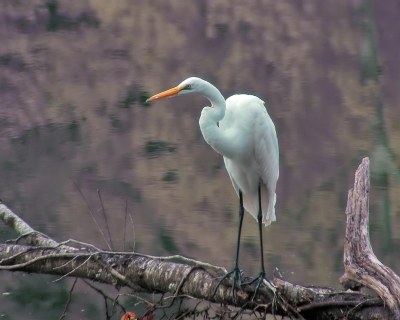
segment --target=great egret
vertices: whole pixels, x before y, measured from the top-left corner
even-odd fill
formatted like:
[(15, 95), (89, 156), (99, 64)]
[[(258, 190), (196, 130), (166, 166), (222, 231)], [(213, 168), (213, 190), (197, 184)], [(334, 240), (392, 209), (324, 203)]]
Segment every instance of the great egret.
[(244, 212), (244, 208), (258, 221), (261, 258), (261, 271), (258, 277), (257, 289), (265, 277), (265, 273), (263, 253), (262, 224), (268, 225), (276, 220), (275, 211), (276, 196), (275, 191), (279, 173), (279, 155), (278, 142), (275, 127), (266, 109), (262, 100), (255, 96), (242, 94), (230, 96), (226, 101), (217, 88), (208, 82), (196, 77), (190, 77), (182, 82), (177, 86), (152, 96), (146, 101), (153, 101), (164, 98), (180, 95), (195, 93), (202, 95), (210, 101), (211, 107), (207, 106), (203, 108), (199, 121), (201, 131), (206, 142), (217, 152), (223, 156), (224, 162), (234, 188), (239, 197), (240, 206), (239, 211), (239, 225), (234, 269), (226, 275), (233, 274), (233, 289), (240, 280), (240, 270), (238, 264), (241, 232)]

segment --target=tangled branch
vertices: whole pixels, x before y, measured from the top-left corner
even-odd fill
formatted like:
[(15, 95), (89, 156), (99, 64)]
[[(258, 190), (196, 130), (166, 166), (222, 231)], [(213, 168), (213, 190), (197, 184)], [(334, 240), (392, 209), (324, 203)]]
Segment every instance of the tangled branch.
[[(50, 274), (59, 276), (58, 281), (68, 276), (83, 280), (103, 297), (107, 307), (107, 301), (113, 301), (113, 311), (117, 305), (122, 313), (126, 311), (124, 307), (118, 300), (119, 295), (113, 299), (90, 282), (98, 282), (108, 284), (118, 288), (128, 288), (137, 299), (142, 293), (158, 294), (159, 298), (152, 302), (140, 297), (138, 302), (145, 304), (147, 308), (144, 318), (155, 312), (166, 313), (174, 306), (174, 317), (183, 318), (188, 316), (201, 314), (210, 318), (214, 318), (247, 316), (253, 318), (263, 318), (266, 313), (285, 316), (295, 319), (344, 319), (391, 319), (398, 318), (400, 295), (398, 277), (392, 270), (381, 264), (373, 254), (369, 241), (368, 228), (369, 166), (368, 159), (364, 159), (356, 173), (355, 188), (349, 192), (348, 206), (346, 210), (347, 222), (345, 253), (345, 274), (341, 279), (347, 291), (336, 291), (332, 289), (320, 287), (306, 287), (293, 284), (278, 278), (273, 279), (274, 293), (266, 286), (260, 288), (253, 299), (255, 286), (244, 285), (233, 295), (231, 281), (227, 278), (220, 284), (219, 278), (227, 272), (224, 268), (177, 255), (166, 257), (151, 256), (133, 252), (124, 252), (104, 251), (90, 244), (70, 239), (63, 242), (58, 242), (32, 228), (4, 204), (0, 203), (0, 219), (18, 233), (18, 238), (0, 244), (0, 270)], [(379, 297), (369, 295), (349, 289), (357, 289), (361, 286), (366, 286), (376, 291)], [(65, 315), (76, 283), (72, 286), (61, 320)], [(107, 214), (103, 206), (102, 213)]]

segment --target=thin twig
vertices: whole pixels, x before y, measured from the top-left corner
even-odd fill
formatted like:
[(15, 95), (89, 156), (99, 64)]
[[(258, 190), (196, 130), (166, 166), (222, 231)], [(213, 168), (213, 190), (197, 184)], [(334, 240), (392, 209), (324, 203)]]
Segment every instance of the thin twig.
[(136, 248), (136, 240), (135, 227), (133, 217), (130, 211), (128, 209), (129, 218), (130, 216), (130, 221), (132, 226), (132, 230), (133, 242), (132, 251), (134, 252)]
[(308, 311), (319, 308), (345, 307), (349, 307), (353, 306), (352, 310), (357, 308), (361, 306), (361, 305), (372, 306), (383, 305), (383, 301), (377, 298), (372, 298), (362, 301), (357, 300), (355, 301), (328, 301), (315, 303), (311, 303), (297, 308), (299, 312), (303, 312)]
[(92, 284), (87, 280), (83, 279), (82, 281), (88, 286), (92, 289), (100, 294), (104, 297), (106, 297), (106, 298), (114, 303), (114, 305), (118, 305), (125, 314), (126, 310), (124, 306), (117, 301), (117, 300), (120, 295), (119, 293), (115, 299), (112, 298), (104, 292), (104, 291)]
[(109, 273), (113, 276), (118, 280), (124, 284), (132, 289), (136, 290), (143, 289), (136, 285), (132, 282), (126, 277), (122, 274), (117, 271), (109, 265), (98, 259), (97, 258), (97, 262), (110, 272)]
[(64, 308), (64, 310), (62, 314), (59, 319), (60, 320), (64, 319), (66, 315), (66, 313), (72, 299), (72, 293), (77, 282), (78, 278), (75, 278), (74, 282), (73, 283), (69, 292), (69, 294), (68, 299)]
[(5, 258), (1, 260), (0, 261), (0, 266), (8, 262), (9, 261), (13, 260), (27, 253), (31, 252), (35, 250), (35, 248), (28, 248), (27, 250), (17, 253), (14, 255), (10, 257)]
[(178, 295), (183, 286), (188, 279), (192, 272), (199, 269), (204, 270), (204, 268), (197, 266), (192, 266), (191, 268), (186, 275), (182, 278), (177, 287), (173, 295), (168, 297), (165, 299), (162, 300), (172, 299), (170, 303), (168, 305), (164, 305), (161, 307), (157, 307), (157, 309), (162, 308), (168, 309), (169, 308), (173, 305), (176, 299), (181, 296)]
[(102, 211), (104, 220), (105, 220), (106, 228), (108, 234), (109, 240), (110, 245), (113, 250), (114, 247), (112, 241), (112, 239), (109, 226), (106, 212), (105, 207), (103, 203), (103, 202), (100, 190), (98, 189), (97, 188), (97, 192), (101, 206)]
[(35, 239), (36, 244), (44, 244), (47, 246), (56, 246), (59, 244), (55, 240), (51, 239), (47, 236), (40, 233), (36, 231), (28, 224), (0, 201), (0, 218), (3, 222), (9, 226), (19, 234), (22, 235), (28, 235), (34, 233), (38, 235)]
[(348, 315), (353, 312), (356, 312), (354, 311), (362, 306), (366, 306), (383, 305), (383, 306), (385, 305), (383, 301), (381, 299), (377, 298), (372, 298), (361, 302), (356, 305), (350, 310), (348, 311), (347, 315)]
[(123, 251), (126, 251), (125, 247), (126, 245), (126, 227), (128, 226), (126, 226), (128, 210), (127, 211), (128, 206), (128, 202), (126, 198), (125, 203), (125, 209), (124, 224), (123, 241)]
[(54, 267), (53, 269), (56, 269), (54, 270), (62, 268), (73, 262), (77, 259), (79, 258), (79, 256), (75, 256), (75, 257), (70, 260), (69, 260), (65, 263), (59, 266)]
[(87, 206), (89, 215), (95, 224), (103, 239), (110, 251), (112, 249), (106, 238), (104, 233), (98, 223), (95, 217), (92, 209), (88, 201), (80, 188), (75, 181), (73, 181), (74, 185), (78, 192), (80, 194), (86, 205)]
[(103, 296), (105, 306), (106, 318), (107, 320), (111, 319), (111, 316), (109, 314), (107, 300), (107, 298)]
[(152, 305), (152, 307), (155, 303), (153, 301), (153, 303), (146, 299), (145, 299), (142, 297), (133, 293), (121, 293), (123, 294), (119, 294), (119, 296), (125, 296), (132, 297), (138, 300), (140, 302), (135, 303), (134, 306), (137, 306), (143, 303), (145, 303), (147, 305)]
[(191, 265), (194, 266), (202, 267), (206, 269), (213, 269), (220, 272), (226, 273), (228, 271), (223, 267), (215, 266), (211, 264), (193, 259), (189, 258), (179, 255), (175, 255), (160, 257), (155, 256), (136, 253), (135, 254), (135, 255), (159, 260), (160, 261), (178, 261), (186, 263)]
[[(0, 270), (14, 270), (26, 267), (39, 261), (55, 258), (72, 258), (76, 257), (77, 253), (64, 253), (60, 254), (50, 254), (41, 256), (25, 262), (20, 264), (0, 266)], [(93, 256), (94, 254), (92, 253), (90, 254), (79, 254), (79, 256), (84, 257), (89, 256), (87, 255)]]
[(81, 245), (85, 247), (87, 247), (83, 249), (85, 249), (90, 248), (94, 250), (96, 251), (94, 252), (102, 252), (102, 250), (91, 244), (83, 242), (73, 239), (68, 239), (68, 240), (61, 242), (60, 245), (65, 245), (71, 243), (73, 243)]
[(48, 236), (40, 232), (34, 230), (32, 231), (27, 232), (23, 234), (22, 234), (15, 239), (6, 240), (5, 243), (13, 243), (18, 244), (18, 242), (24, 238), (25, 238), (33, 234), (37, 234), (43, 237), (43, 238), (50, 239)]
[[(86, 260), (77, 266), (77, 267), (65, 274), (55, 280), (51, 281), (53, 282), (57, 282), (68, 276), (73, 273), (78, 269), (80, 268), (88, 262), (92, 257), (93, 256), (89, 256)], [(75, 258), (70, 261), (72, 262)]]

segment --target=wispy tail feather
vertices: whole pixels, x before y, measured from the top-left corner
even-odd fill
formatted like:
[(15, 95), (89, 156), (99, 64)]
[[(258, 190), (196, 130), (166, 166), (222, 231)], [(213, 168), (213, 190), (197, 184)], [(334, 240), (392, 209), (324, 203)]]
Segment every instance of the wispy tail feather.
[[(266, 226), (270, 225), (272, 222), (276, 221), (275, 209), (276, 199), (276, 192), (274, 195), (273, 201), (269, 201), (270, 199), (269, 192), (267, 188), (264, 184), (261, 184), (261, 195), (263, 216), (262, 223)], [(246, 210), (257, 220), (258, 210), (258, 195), (251, 197), (245, 194), (243, 196), (243, 203)]]
[(276, 199), (276, 193), (274, 193), (274, 200), (269, 203), (268, 210), (267, 214), (263, 216), (263, 224), (266, 226), (270, 225), (272, 222), (276, 221), (275, 209)]

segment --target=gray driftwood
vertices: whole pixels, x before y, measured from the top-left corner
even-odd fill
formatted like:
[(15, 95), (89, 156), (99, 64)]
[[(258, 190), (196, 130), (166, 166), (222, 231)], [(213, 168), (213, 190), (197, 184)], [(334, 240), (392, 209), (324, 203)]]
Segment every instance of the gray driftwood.
[(345, 272), (341, 279), (342, 285), (346, 288), (357, 288), (361, 285), (369, 288), (376, 292), (393, 312), (393, 319), (400, 319), (400, 278), (388, 267), (382, 264), (377, 258), (373, 252), (370, 242), (369, 231), (369, 196), (370, 190), (369, 159), (364, 157), (355, 175), (355, 179), (354, 188), (349, 191), (346, 212), (346, 232), (344, 248), (344, 264)]
[[(76, 277), (109, 284), (118, 287), (124, 287), (136, 292), (155, 292), (169, 295), (169, 301), (180, 299), (197, 299), (211, 303), (219, 303), (224, 305), (224, 315), (237, 315), (247, 310), (254, 311), (251, 315), (262, 317), (264, 313), (273, 313), (279, 315), (286, 315), (293, 319), (391, 319), (398, 316), (399, 286), (398, 277), (388, 268), (382, 265), (373, 254), (369, 241), (368, 230), (369, 161), (365, 158), (356, 173), (354, 190), (350, 190), (347, 211), (347, 226), (345, 244), (345, 274), (341, 279), (347, 290), (337, 291), (328, 288), (299, 286), (276, 278), (272, 280), (277, 290), (273, 291), (264, 286), (251, 301), (255, 287), (245, 286), (237, 292), (236, 297), (232, 294), (230, 281), (226, 280), (215, 290), (225, 269), (202, 262), (189, 259), (180, 256), (164, 257), (154, 257), (131, 252), (114, 252), (101, 250), (91, 245), (73, 241), (60, 243), (33, 229), (3, 204), (0, 204), (0, 219), (11, 227), (21, 236), (17, 239), (0, 244), (0, 270), (53, 274), (62, 277)], [(374, 296), (351, 290), (360, 285), (367, 286), (378, 294)]]

